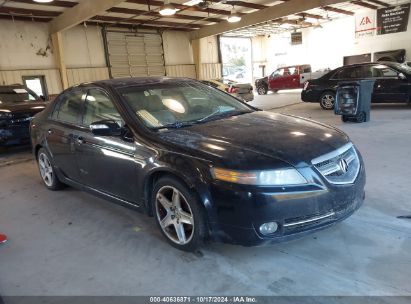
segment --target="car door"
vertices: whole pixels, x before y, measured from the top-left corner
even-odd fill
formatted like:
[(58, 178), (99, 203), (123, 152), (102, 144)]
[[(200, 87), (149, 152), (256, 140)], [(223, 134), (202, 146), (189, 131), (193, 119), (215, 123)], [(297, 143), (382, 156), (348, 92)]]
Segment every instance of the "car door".
[(96, 136), (91, 132), (90, 125), (96, 122), (106, 120), (113, 120), (123, 127), (124, 122), (120, 114), (112, 100), (106, 92), (99, 88), (90, 88), (87, 93), (84, 104), (84, 113), (82, 119), (82, 128), (76, 142), (76, 147), (78, 158), (78, 164), (82, 183), (90, 187), (128, 201), (135, 201), (136, 197), (137, 181), (135, 152), (136, 148), (135, 142), (124, 136)]
[(275, 71), (269, 76), (269, 81), (268, 79), (270, 91), (271, 90), (278, 90), (283, 89), (284, 85), (284, 78), (283, 80), (284, 72), (284, 68), (280, 68)]
[(376, 81), (374, 87), (373, 98), (373, 102), (379, 103), (394, 102), (408, 102), (408, 95), (409, 85), (407, 81), (399, 78), (400, 72), (392, 68), (382, 64), (376, 64), (367, 66), (367, 75), (372, 77)]
[(75, 181), (79, 181), (80, 177), (76, 156), (75, 143), (80, 126), (82, 111), (82, 104), (85, 97), (85, 93), (82, 89), (76, 88), (67, 92), (60, 97), (52, 114), (47, 129), (46, 140), (48, 149), (52, 156), (55, 165), (64, 176)]
[(284, 89), (295, 89), (300, 88), (300, 82), (299, 67), (297, 66), (293, 67), (289, 67), (288, 70), (287, 68), (288, 74), (287, 76), (284, 76)]

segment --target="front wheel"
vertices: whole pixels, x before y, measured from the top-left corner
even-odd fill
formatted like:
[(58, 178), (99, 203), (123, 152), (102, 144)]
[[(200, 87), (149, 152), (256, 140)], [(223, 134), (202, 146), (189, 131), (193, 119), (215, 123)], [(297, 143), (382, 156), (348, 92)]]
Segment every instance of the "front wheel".
[(328, 91), (330, 92), (324, 92), (320, 97), (320, 105), (323, 109), (327, 110), (331, 110), (334, 108), (335, 98), (335, 94), (336, 93)]
[(206, 231), (205, 216), (199, 201), (196, 196), (195, 193), (178, 180), (172, 177), (163, 177), (154, 186), (152, 198), (153, 209), (155, 214), (156, 221), (162, 233), (170, 244), (178, 249), (191, 252), (197, 250), (202, 244), (205, 238)]
[(257, 93), (260, 95), (266, 95), (268, 93), (268, 89), (266, 85), (259, 85), (257, 88)]
[(60, 181), (55, 173), (55, 170), (51, 160), (51, 158), (44, 148), (41, 148), (38, 153), (37, 155), (37, 159), (40, 175), (44, 184), (49, 190), (54, 190), (52, 191), (58, 190), (64, 187), (64, 184)]

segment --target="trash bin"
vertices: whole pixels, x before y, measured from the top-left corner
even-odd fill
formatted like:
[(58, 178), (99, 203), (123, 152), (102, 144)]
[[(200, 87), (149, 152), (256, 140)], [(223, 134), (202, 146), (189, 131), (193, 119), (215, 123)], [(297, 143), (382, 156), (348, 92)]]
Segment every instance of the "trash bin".
[(370, 120), (371, 99), (373, 91), (375, 80), (362, 80), (358, 81), (342, 82), (338, 83), (335, 105), (334, 110), (336, 115), (341, 115), (342, 120), (343, 122), (352, 121), (360, 123), (365, 122)]

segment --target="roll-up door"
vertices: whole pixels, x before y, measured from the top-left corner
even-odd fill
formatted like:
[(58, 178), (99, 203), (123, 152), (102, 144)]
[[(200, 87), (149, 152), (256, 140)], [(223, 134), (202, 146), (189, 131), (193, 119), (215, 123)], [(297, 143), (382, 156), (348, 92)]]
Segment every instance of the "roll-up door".
[(114, 32), (107, 32), (105, 36), (111, 75), (113, 78), (128, 77), (165, 76), (165, 67), (161, 35), (153, 33), (153, 34)]

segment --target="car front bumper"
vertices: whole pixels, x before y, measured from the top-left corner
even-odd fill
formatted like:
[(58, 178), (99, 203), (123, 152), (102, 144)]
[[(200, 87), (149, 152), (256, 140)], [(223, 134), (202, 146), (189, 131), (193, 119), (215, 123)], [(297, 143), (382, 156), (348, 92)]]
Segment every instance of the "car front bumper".
[(305, 102), (319, 102), (319, 98), (318, 93), (313, 90), (309, 89), (307, 90), (303, 90), (301, 93), (301, 100)]
[(30, 142), (29, 123), (25, 123), (23, 124), (4, 126), (0, 126), (0, 146), (9, 146), (21, 144), (27, 144)]
[(254, 99), (254, 95), (251, 91), (250, 93), (239, 93), (235, 96), (247, 102), (253, 101)]
[[(294, 189), (280, 188), (276, 190), (270, 189), (243, 189), (237, 186), (214, 183), (210, 188), (214, 208), (210, 218), (209, 225), (213, 240), (248, 246), (252, 246), (285, 241), (325, 228), (345, 219), (355, 212), (362, 204), (364, 199), (365, 171), (363, 165), (354, 184), (336, 185), (329, 184), (308, 186), (304, 188), (298, 188)], [(268, 236), (260, 233), (259, 228), (262, 224), (268, 222), (275, 222), (279, 225), (276, 232)]]

